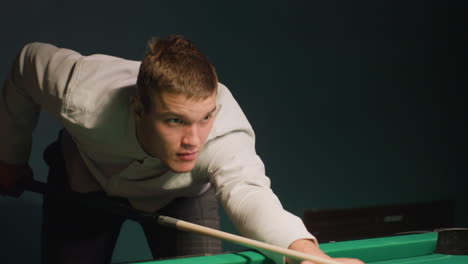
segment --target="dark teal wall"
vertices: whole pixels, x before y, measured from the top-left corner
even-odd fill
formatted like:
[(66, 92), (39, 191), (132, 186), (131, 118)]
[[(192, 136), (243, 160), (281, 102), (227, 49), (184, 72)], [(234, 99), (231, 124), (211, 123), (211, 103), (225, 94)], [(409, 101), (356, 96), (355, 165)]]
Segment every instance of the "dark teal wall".
[[(316, 1), (94, 1), (23, 0), (1, 5), (0, 78), (4, 79), (15, 55), (22, 45), (32, 41), (42, 41), (77, 50), (84, 54), (103, 53), (133, 59), (140, 59), (150, 36), (181, 34), (194, 41), (210, 58), (216, 67), (221, 81), (230, 88), (256, 130), (258, 152), (264, 161), (274, 189), (287, 209), (302, 217), (303, 209), (351, 207), (442, 199), (457, 200), (457, 226), (468, 226), (468, 196), (465, 191), (467, 185), (463, 144), (467, 133), (461, 128), (466, 119), (465, 97), (466, 81), (466, 64), (462, 57), (466, 50), (463, 1)], [(1, 217), (0, 254), (2, 263), (39, 263), (40, 196), (28, 193), (20, 199), (0, 198)], [(114, 256), (114, 261), (145, 259), (150, 256), (138, 225), (127, 221)], [(45, 180), (46, 168), (41, 159), (41, 150), (55, 138), (60, 125), (44, 114), (34, 135), (35, 142), (30, 162), (38, 179)], [(223, 228), (233, 233), (233, 228), (223, 214)]]

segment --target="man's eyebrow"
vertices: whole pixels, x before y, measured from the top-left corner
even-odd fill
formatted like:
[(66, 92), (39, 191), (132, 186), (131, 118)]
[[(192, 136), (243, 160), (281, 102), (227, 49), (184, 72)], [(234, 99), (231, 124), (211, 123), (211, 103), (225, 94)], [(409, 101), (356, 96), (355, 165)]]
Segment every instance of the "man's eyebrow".
[[(184, 118), (184, 115), (182, 114), (171, 111), (164, 111), (166, 112), (162, 112), (161, 115), (166, 116), (174, 116)], [(216, 104), (216, 106), (205, 115), (208, 115), (212, 114), (217, 111), (218, 106)]]
[(213, 109), (207, 113), (207, 115), (212, 114), (215, 112), (216, 112), (216, 111), (218, 107), (216, 104)]
[(161, 115), (166, 116), (183, 116), (179, 113), (178, 113), (171, 111), (164, 111), (160, 113)]

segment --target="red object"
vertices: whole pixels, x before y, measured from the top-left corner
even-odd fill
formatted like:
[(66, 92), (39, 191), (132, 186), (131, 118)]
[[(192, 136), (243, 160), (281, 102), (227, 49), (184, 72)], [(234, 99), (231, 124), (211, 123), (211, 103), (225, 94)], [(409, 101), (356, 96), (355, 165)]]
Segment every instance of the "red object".
[(28, 178), (32, 178), (33, 174), (32, 169), (26, 164), (21, 165), (11, 164), (7, 163), (3, 161), (0, 161), (0, 195), (6, 195), (15, 197), (19, 197), (24, 191), (24, 189), (19, 182)]

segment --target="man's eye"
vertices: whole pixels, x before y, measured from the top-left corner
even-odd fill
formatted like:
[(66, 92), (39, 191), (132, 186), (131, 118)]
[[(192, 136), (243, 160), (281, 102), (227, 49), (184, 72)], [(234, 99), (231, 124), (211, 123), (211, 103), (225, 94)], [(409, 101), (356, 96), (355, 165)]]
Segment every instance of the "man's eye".
[(211, 119), (212, 115), (210, 114), (206, 116), (203, 118), (203, 121), (209, 121), (207, 120)]
[(182, 120), (177, 118), (169, 118), (171, 119), (167, 119), (166, 122), (169, 124), (182, 124)]

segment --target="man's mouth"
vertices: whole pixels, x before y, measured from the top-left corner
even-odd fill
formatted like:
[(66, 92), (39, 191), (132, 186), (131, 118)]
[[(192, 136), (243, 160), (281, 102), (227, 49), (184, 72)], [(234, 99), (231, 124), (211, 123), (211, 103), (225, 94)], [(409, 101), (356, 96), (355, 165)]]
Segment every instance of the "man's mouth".
[(197, 152), (196, 151), (194, 152), (188, 152), (178, 153), (176, 154), (178, 158), (184, 161), (191, 161), (195, 160)]

